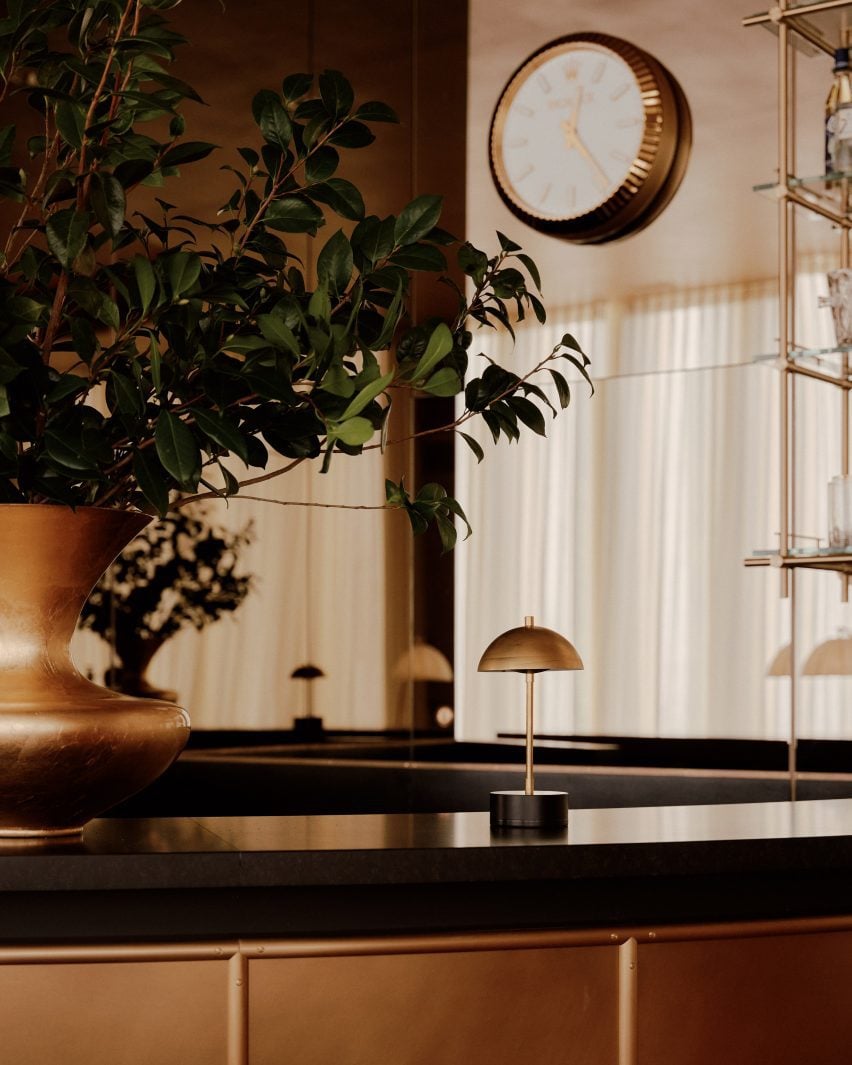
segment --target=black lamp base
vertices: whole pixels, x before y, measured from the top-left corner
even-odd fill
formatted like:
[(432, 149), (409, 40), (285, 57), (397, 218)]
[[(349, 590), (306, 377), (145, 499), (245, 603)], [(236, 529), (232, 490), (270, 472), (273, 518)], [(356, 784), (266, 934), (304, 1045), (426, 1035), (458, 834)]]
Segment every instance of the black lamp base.
[(522, 791), (495, 791), (490, 794), (490, 810), (491, 826), (496, 827), (527, 828), (562, 828), (568, 825), (568, 793), (553, 791), (537, 791), (530, 795)]
[(308, 743), (319, 742), (325, 740), (325, 732), (322, 718), (311, 716), (309, 717), (297, 717), (293, 719), (292, 731), (294, 739), (299, 742)]

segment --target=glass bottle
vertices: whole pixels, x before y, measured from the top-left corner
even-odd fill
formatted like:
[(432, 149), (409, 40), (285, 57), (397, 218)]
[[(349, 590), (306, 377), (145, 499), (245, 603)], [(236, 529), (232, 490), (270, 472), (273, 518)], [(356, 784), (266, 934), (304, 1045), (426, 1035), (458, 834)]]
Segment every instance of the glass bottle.
[(825, 144), (825, 163), (826, 173), (852, 170), (852, 73), (850, 69), (849, 48), (844, 47), (835, 50), (834, 79), (826, 101)]

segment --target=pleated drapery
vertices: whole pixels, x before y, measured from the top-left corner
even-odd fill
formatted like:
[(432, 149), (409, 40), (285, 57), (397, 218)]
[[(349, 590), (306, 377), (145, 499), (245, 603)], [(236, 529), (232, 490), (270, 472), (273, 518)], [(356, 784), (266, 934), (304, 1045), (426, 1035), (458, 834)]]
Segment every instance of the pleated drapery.
[[(457, 488), (476, 532), (457, 552), (456, 641), (457, 737), (482, 740), (523, 728), (523, 679), (518, 676), (476, 673), (478, 657), (494, 636), (532, 616), (570, 638), (585, 661), (584, 672), (543, 675), (537, 687), (537, 732), (783, 738), (788, 730), (789, 684), (765, 674), (772, 657), (789, 638), (789, 600), (780, 600), (778, 577), (770, 570), (745, 569), (742, 560), (754, 550), (778, 546), (778, 374), (771, 365), (753, 358), (778, 346), (774, 288), (757, 284), (637, 299), (625, 305), (565, 308), (550, 315), (547, 332), (522, 327), (513, 351), (503, 338), (493, 339), (488, 353), (523, 373), (568, 329), (593, 359), (596, 395), (575, 379), (570, 409), (548, 425), (548, 440), (526, 436), (518, 446), (493, 446), (487, 433), (475, 431), (487, 454), (480, 466), (464, 447), (457, 452)], [(839, 470), (840, 390), (799, 378), (796, 388), (796, 533), (827, 541), (826, 482)], [(815, 643), (848, 622), (835, 573), (799, 575), (796, 596), (800, 628), (797, 658), (801, 662)], [(810, 677), (799, 686), (802, 735), (852, 737), (851, 679)], [(830, 314), (817, 306), (825, 276), (814, 272), (799, 278), (797, 339), (802, 346), (833, 344)]]

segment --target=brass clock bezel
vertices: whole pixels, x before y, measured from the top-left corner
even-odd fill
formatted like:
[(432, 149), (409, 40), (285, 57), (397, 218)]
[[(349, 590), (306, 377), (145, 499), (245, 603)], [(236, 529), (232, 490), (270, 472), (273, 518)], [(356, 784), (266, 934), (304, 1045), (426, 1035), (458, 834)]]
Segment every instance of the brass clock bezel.
[[(577, 243), (600, 243), (624, 238), (639, 231), (656, 218), (677, 191), (685, 171), (692, 140), (691, 114), (684, 93), (674, 77), (652, 56), (622, 39), (599, 33), (576, 33), (549, 42), (526, 59), (512, 75), (501, 94), (492, 117), (489, 141), (489, 161), (495, 186), (507, 207), (531, 227)], [(592, 209), (581, 214), (556, 218), (536, 212), (515, 190), (503, 163), (503, 133), (509, 109), (519, 90), (540, 67), (559, 55), (568, 55), (580, 49), (608, 52), (617, 56), (627, 64), (636, 80), (643, 99), (644, 125), (639, 148), (620, 185), (602, 202)]]

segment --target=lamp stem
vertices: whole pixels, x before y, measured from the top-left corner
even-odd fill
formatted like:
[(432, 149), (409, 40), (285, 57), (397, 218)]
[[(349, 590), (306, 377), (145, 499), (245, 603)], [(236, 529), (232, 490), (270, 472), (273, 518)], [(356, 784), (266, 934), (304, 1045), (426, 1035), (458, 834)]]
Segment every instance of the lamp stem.
[(533, 745), (534, 725), (534, 672), (526, 671), (526, 758), (525, 781), (525, 795), (534, 795)]

